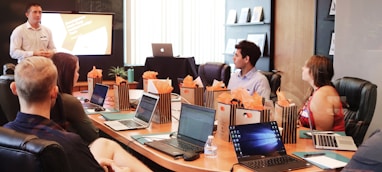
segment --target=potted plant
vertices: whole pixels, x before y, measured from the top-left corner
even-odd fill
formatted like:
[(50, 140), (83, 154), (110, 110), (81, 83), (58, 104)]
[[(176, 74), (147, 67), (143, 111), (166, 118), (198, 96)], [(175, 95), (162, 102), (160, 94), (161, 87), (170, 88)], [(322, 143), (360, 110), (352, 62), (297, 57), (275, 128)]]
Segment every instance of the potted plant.
[(118, 78), (116, 77), (118, 76), (125, 79), (127, 76), (127, 71), (123, 68), (125, 67), (121, 67), (117, 66), (118, 67), (112, 66), (109, 70), (109, 71), (108, 75), (114, 78)]

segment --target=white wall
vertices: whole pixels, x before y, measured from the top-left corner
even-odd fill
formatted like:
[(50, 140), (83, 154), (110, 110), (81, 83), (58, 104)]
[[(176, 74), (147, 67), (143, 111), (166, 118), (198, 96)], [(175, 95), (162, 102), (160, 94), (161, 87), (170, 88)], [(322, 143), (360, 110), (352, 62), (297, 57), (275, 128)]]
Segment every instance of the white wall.
[(336, 35), (335, 42), (335, 54), (334, 59), (335, 79), (345, 76), (352, 76), (362, 78), (370, 81), (378, 86), (377, 93), (377, 104), (372, 122), (365, 137), (365, 139), (376, 129), (380, 127), (382, 123), (382, 72), (382, 21), (380, 17), (382, 14), (382, 1), (378, 0), (369, 0), (365, 1), (353, 0), (337, 0), (335, 22), (335, 31)]

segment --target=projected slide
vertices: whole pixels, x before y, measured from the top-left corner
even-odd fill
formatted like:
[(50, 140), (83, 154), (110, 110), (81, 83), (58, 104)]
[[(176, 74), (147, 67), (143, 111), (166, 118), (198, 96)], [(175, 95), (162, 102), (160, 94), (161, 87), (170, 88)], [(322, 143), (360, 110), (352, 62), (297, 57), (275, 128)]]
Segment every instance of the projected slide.
[(113, 14), (85, 14), (47, 13), (43, 13), (41, 23), (52, 30), (53, 38), (56, 47), (58, 52), (66, 52), (71, 53), (77, 55), (110, 55), (112, 50), (112, 28)]

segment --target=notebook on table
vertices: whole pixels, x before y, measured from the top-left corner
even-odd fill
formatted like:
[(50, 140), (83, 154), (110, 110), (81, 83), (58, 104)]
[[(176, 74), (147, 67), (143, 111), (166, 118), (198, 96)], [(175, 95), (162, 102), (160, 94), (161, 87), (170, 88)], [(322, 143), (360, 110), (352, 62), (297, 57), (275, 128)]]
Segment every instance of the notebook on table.
[(196, 105), (181, 103), (181, 110), (179, 120), (178, 130), (176, 135), (177, 136), (169, 139), (157, 140), (150, 142), (144, 143), (150, 147), (151, 147), (174, 157), (182, 155), (185, 152), (196, 152), (198, 153), (203, 152), (205, 143), (209, 135), (211, 135), (213, 131), (214, 122), (215, 118), (215, 110), (213, 109)]
[(90, 98), (90, 100), (83, 102), (82, 101), (82, 106), (86, 109), (94, 109), (98, 107), (103, 107), (106, 97), (109, 87), (106, 85), (101, 84), (97, 83), (94, 88), (93, 92)]
[(229, 127), (230, 133), (237, 158), (238, 162), (243, 165), (253, 170), (261, 172), (289, 171), (291, 170), (305, 168), (311, 166), (311, 164), (304, 160), (287, 154), (285, 147), (282, 141), (282, 138), (277, 125), (277, 121), (270, 121), (272, 122), (257, 123), (242, 125), (234, 125)]
[(352, 137), (350, 136), (342, 136), (330, 131), (317, 131), (313, 130), (312, 123), (310, 116), (309, 115), (308, 119), (310, 127), (310, 131), (313, 142), (313, 146), (317, 149), (341, 150), (356, 151), (357, 147)]
[(173, 57), (173, 55), (172, 44), (170, 43), (152, 43), (152, 47), (153, 57)]
[(149, 127), (159, 99), (159, 96), (154, 95), (149, 93), (143, 93), (141, 98), (138, 104), (133, 118), (110, 121), (105, 121), (104, 124), (117, 131), (136, 129), (140, 129)]

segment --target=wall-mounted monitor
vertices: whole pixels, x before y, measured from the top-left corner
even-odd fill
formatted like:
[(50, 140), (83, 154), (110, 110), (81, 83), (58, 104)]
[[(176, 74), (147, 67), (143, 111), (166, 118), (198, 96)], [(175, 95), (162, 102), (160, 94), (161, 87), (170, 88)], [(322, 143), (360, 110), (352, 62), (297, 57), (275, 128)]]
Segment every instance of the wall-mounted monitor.
[(41, 24), (51, 29), (53, 37), (53, 40), (58, 52), (65, 52), (70, 53), (76, 55), (112, 55), (112, 41), (113, 19), (114, 13), (88, 13), (80, 12), (76, 13), (68, 12), (60, 12), (44, 11), (41, 18)]

